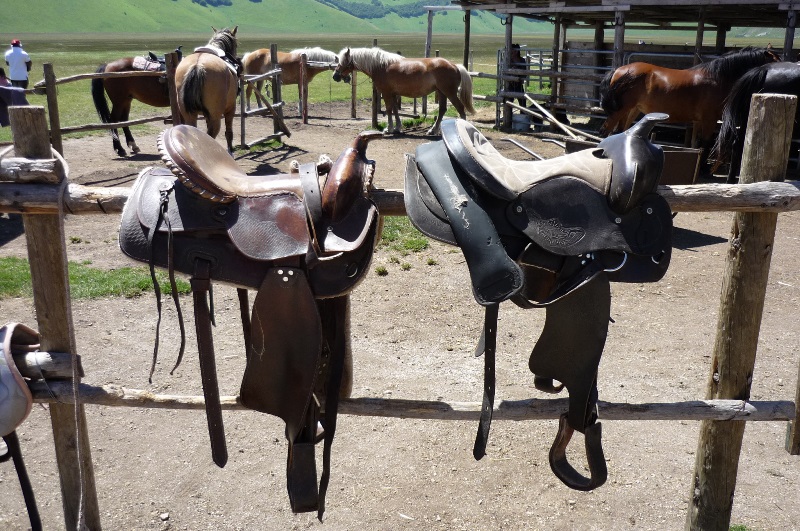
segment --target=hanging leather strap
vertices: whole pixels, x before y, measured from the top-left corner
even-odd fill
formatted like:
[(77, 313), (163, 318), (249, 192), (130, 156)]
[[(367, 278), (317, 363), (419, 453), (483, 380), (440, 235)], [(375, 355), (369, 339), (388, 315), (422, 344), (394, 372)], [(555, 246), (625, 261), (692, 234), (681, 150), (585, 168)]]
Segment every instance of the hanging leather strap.
[(496, 383), (495, 370), (497, 322), (499, 308), (499, 304), (492, 304), (485, 307), (484, 329), (475, 356), (481, 356), (481, 346), (484, 357), (484, 392), (480, 419), (472, 456), (479, 461), (485, 454), (492, 418)]
[(215, 464), (221, 468), (225, 466), (228, 458), (217, 377), (211, 326), (211, 314), (209, 309), (207, 297), (210, 289), (210, 262), (199, 257), (195, 262), (195, 271), (190, 281), (193, 294), (196, 331), (201, 373), (209, 435), (212, 451), (212, 458)]
[(1, 462), (7, 460), (9, 456), (13, 461), (16, 471), (29, 517), (32, 531), (42, 531), (42, 525), (35, 498), (32, 486), (24, 463), (18, 438), (16, 431), (12, 431), (11, 433), (2, 437), (5, 442), (8, 449), (8, 453), (0, 459)]

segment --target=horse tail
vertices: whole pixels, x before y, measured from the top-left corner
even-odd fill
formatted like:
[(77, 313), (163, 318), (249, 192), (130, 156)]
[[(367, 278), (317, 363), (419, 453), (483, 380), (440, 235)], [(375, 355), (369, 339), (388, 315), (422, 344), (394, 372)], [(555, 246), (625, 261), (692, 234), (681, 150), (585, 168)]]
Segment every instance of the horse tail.
[(182, 101), (184, 111), (189, 114), (196, 115), (196, 114), (207, 113), (203, 103), (203, 88), (205, 81), (205, 69), (199, 65), (195, 64), (190, 69), (184, 79), (181, 88), (180, 100)]
[(611, 80), (615, 70), (610, 70), (602, 80), (599, 87), (600, 95), (600, 106), (609, 116), (617, 109), (613, 108), (618, 104), (611, 95)]
[(457, 65), (461, 79), (459, 90), (459, 98), (464, 106), (467, 113), (472, 114), (476, 112), (473, 105), (473, 84), (472, 79), (464, 65)]
[(640, 80), (640, 76), (630, 71), (625, 71), (612, 85), (611, 80), (614, 72), (609, 72), (601, 82), (600, 89), (601, 93), (600, 104), (603, 109), (609, 116), (614, 113), (622, 109), (622, 98), (624, 94), (637, 84)]
[(763, 68), (755, 68), (745, 73), (734, 85), (726, 98), (721, 119), (721, 126), (712, 153), (719, 161), (728, 158), (731, 148), (741, 141), (740, 135), (744, 134), (744, 128), (747, 122), (752, 95), (762, 90), (766, 79), (767, 69)]
[[(94, 104), (99, 117), (103, 123), (111, 123), (111, 114), (106, 97), (102, 78), (96, 78), (91, 81), (91, 92)], [(96, 73), (104, 73), (107, 65), (103, 63), (96, 71)]]

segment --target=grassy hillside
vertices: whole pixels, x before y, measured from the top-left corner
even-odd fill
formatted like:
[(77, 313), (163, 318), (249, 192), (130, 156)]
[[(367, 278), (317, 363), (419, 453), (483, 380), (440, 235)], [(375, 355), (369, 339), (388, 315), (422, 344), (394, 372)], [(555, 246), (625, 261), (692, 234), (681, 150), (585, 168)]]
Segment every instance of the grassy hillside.
[[(67, 33), (129, 33), (206, 32), (210, 26), (222, 27), (239, 25), (241, 32), (263, 34), (330, 33), (373, 34), (377, 32), (424, 32), (427, 28), (427, 15), (403, 17), (391, 12), (382, 18), (361, 19), (332, 7), (329, 3), (312, 0), (269, 0), (257, 2), (249, 0), (231, 0), (231, 6), (204, 6), (188, 0), (26, 0), (24, 9), (3, 9), (0, 18), (0, 38), (5, 39), (12, 35)], [(463, 21), (461, 12), (439, 12), (434, 19), (434, 30), (440, 33), (463, 32)], [(496, 16), (487, 14), (476, 15), (471, 21), (471, 30), (475, 33), (503, 33), (503, 28)], [(532, 23), (519, 18), (515, 23), (515, 30), (522, 32), (552, 31), (549, 24)], [(415, 0), (382, 0), (385, 6), (413, 4)]]

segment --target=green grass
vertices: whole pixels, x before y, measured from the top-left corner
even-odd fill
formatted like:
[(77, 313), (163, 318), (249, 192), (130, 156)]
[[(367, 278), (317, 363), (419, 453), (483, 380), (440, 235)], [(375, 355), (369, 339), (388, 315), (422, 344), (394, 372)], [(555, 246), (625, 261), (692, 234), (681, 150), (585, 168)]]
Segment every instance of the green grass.
[(410, 222), (407, 217), (385, 217), (382, 237), (378, 248), (387, 248), (405, 255), (414, 252), (419, 252), (428, 248), (429, 244), (427, 238), (420, 233)]
[[(71, 298), (76, 299), (89, 299), (107, 297), (136, 297), (153, 289), (149, 269), (125, 267), (108, 271), (97, 269), (81, 263), (69, 262), (68, 267)], [(0, 299), (14, 297), (32, 297), (32, 284), (29, 264), (27, 260), (13, 257), (0, 258)], [(172, 293), (166, 272), (157, 271), (157, 277), (163, 293)], [(182, 279), (177, 279), (178, 293), (185, 294), (190, 292), (190, 284)]]

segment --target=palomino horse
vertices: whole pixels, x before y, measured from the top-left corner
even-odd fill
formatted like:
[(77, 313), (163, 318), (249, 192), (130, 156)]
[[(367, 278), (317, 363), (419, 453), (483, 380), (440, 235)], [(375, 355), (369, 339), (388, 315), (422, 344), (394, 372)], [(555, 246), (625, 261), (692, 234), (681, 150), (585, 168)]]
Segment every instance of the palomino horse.
[(212, 27), (215, 33), (206, 46), (196, 48), (192, 54), (184, 57), (176, 69), (175, 77), (180, 111), (186, 125), (196, 126), (198, 114), (203, 114), (206, 121), (207, 133), (215, 139), (221, 128), (221, 120), (224, 115), (225, 122), (225, 135), (229, 152), (233, 154), (233, 119), (235, 114), (238, 89), (238, 82), (241, 64), (236, 57), (237, 42), (236, 37), (238, 26), (231, 30), (227, 28), (218, 31)]
[[(277, 52), (278, 66), (281, 70), (281, 81), (282, 85), (299, 84), (300, 76), (300, 62), (302, 54), (306, 54), (308, 61), (333, 63), (338, 60), (337, 53), (318, 47), (297, 49), (287, 52)], [(245, 54), (242, 60), (245, 75), (257, 75), (265, 73), (277, 67), (271, 64), (270, 50), (262, 48)], [(331, 69), (326, 66), (306, 66), (307, 82), (311, 81), (315, 76), (322, 72)], [(250, 101), (253, 88), (252, 83), (247, 83), (246, 94), (247, 109), (250, 110)], [(256, 82), (256, 91), (261, 92), (266, 81), (263, 79)], [(258, 107), (262, 106), (257, 98)]]
[[(166, 80), (161, 77), (153, 77), (138, 76), (132, 77), (98, 78), (91, 81), (91, 92), (96, 110), (103, 123), (113, 123), (128, 121), (132, 101), (135, 99), (147, 105), (158, 107), (170, 107), (170, 102)], [(112, 72), (122, 72), (156, 70), (160, 68), (160, 63), (146, 60), (142, 57), (125, 57), (103, 65), (97, 69), (97, 73)], [(111, 129), (113, 147), (119, 156), (126, 156), (126, 151), (121, 145), (117, 129)], [(128, 127), (123, 127), (126, 143), (133, 153), (141, 152)], [(112, 107), (109, 111), (106, 94), (111, 101)]]
[[(718, 163), (730, 157), (730, 167), (727, 178), (727, 183), (734, 183), (739, 175), (746, 128), (752, 96), (757, 93), (773, 93), (800, 96), (800, 64), (792, 62), (781, 62), (768, 64), (748, 71), (733, 85), (726, 100), (722, 115), (722, 121), (713, 151), (716, 156)], [(795, 135), (797, 131), (797, 118), (795, 118)]]
[[(434, 125), (427, 134), (439, 134), (440, 125), (446, 109), (446, 101), (449, 99), (462, 119), (466, 118), (465, 111), (471, 114), (475, 112), (472, 102), (472, 81), (467, 70), (461, 65), (457, 65), (443, 58), (408, 58), (376, 48), (344, 48), (339, 55), (339, 63), (334, 71), (333, 77), (336, 82), (342, 80), (349, 82), (351, 71), (358, 70), (370, 76), (376, 89), (381, 93), (386, 105), (388, 120), (387, 132), (399, 132), (401, 125), (397, 101), (399, 96), (416, 98), (426, 96), (436, 90), (438, 96), (439, 112)], [(393, 127), (393, 116), (396, 123)]]
[(780, 61), (780, 57), (771, 49), (747, 47), (742, 49), (729, 52), (707, 63), (702, 63), (688, 69), (673, 69), (642, 62), (635, 62), (618, 68), (606, 76), (601, 83), (601, 106), (608, 116), (600, 131), (604, 136), (626, 130), (640, 113), (669, 113), (669, 123), (695, 123), (697, 137), (706, 144), (714, 135), (717, 120), (721, 117), (724, 99), (735, 81), (750, 69), (772, 62)]

